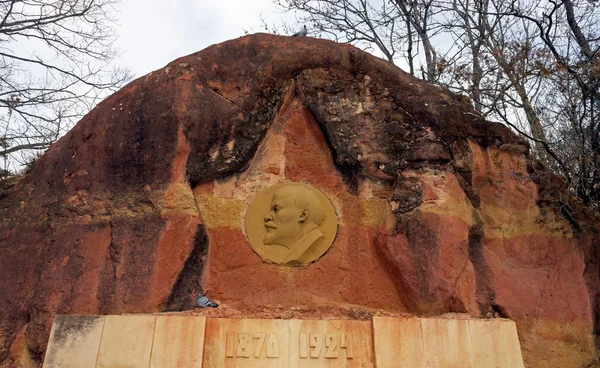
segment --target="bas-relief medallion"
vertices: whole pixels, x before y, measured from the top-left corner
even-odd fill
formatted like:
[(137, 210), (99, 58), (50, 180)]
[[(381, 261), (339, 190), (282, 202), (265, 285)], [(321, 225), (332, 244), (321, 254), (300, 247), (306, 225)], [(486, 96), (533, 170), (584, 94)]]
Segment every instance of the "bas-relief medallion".
[(249, 205), (246, 217), (246, 233), (254, 251), (265, 260), (282, 265), (295, 266), (303, 266), (315, 261), (327, 251), (335, 238), (337, 230), (337, 218), (334, 208), (326, 196), (318, 190), (306, 184), (294, 182), (287, 182), (271, 186), (256, 196)]

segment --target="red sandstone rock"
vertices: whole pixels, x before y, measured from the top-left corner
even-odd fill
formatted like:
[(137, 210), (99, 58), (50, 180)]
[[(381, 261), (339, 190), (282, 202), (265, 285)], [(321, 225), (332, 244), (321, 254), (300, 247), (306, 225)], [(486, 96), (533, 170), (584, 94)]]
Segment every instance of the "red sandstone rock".
[[(579, 367), (597, 358), (593, 332), (598, 330), (599, 242), (592, 223), (575, 225), (554, 209), (551, 189), (557, 178), (541, 186), (524, 142), (503, 126), (480, 119), (462, 98), (411, 77), (392, 65), (352, 47), (318, 39), (254, 35), (220, 44), (176, 60), (164, 68), (138, 79), (100, 104), (38, 161), (32, 171), (0, 201), (0, 366), (11, 366), (21, 351), (40, 364), (55, 313), (99, 314), (193, 309), (194, 294), (201, 291), (227, 306), (213, 315), (312, 318), (333, 315), (364, 319), (374, 313), (428, 315), (459, 311), (474, 316), (504, 316), (516, 320), (527, 367)], [(304, 181), (328, 195), (339, 217), (338, 235), (330, 250), (317, 262), (299, 269), (265, 263), (251, 248), (245, 236), (243, 220), (248, 202), (262, 189), (284, 180)]]

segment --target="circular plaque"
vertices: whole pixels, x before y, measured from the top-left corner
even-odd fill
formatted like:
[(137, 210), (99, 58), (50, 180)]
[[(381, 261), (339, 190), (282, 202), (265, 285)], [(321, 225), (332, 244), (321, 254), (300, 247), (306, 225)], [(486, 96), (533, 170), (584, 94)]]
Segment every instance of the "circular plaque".
[(315, 261), (327, 251), (333, 242), (337, 231), (337, 218), (334, 208), (325, 195), (318, 190), (306, 184), (295, 182), (286, 182), (271, 186), (256, 196), (249, 205), (245, 220), (246, 232), (251, 245), (255, 252), (265, 260), (279, 264), (293, 266), (303, 266)]

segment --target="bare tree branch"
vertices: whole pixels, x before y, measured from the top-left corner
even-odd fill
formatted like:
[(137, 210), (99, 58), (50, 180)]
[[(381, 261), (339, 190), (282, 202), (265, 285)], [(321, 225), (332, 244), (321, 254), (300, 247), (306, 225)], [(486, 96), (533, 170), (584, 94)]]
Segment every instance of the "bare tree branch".
[[(130, 78), (128, 71), (115, 68), (112, 63), (118, 52), (113, 46), (115, 38), (113, 12), (117, 0), (6, 0), (0, 2), (0, 140), (2, 144), (0, 158), (7, 165), (14, 169), (15, 165), (6, 162), (20, 162), (20, 157), (45, 149), (109, 92), (115, 90)], [(14, 47), (17, 42), (21, 45), (29, 45), (30, 51), (23, 47)]]

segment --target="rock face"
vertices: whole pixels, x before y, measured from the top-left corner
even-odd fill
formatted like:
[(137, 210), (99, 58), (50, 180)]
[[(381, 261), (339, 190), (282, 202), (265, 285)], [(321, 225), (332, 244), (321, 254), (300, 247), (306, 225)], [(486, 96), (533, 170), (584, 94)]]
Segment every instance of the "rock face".
[[(392, 65), (355, 48), (319, 39), (253, 35), (220, 44), (174, 61), (165, 68), (138, 79), (100, 104), (38, 161), (32, 171), (0, 201), (0, 367), (41, 363), (54, 314), (109, 314), (192, 310), (195, 294), (201, 292), (242, 314), (261, 313), (267, 317), (271, 308), (315, 314), (324, 309), (348, 318), (364, 318), (379, 312), (420, 315), (467, 313), (475, 317), (507, 317), (516, 321), (526, 367), (583, 367), (596, 360), (595, 333), (600, 330), (598, 302), (598, 221), (583, 217), (561, 187), (561, 180), (547, 175), (529, 159), (527, 144), (503, 126), (483, 120), (464, 99), (415, 79)], [(302, 181), (320, 190), (331, 200), (339, 219), (338, 235), (329, 251), (318, 261), (306, 267), (279, 266), (262, 261), (247, 243), (243, 224), (247, 204), (264, 188), (283, 181)]]

